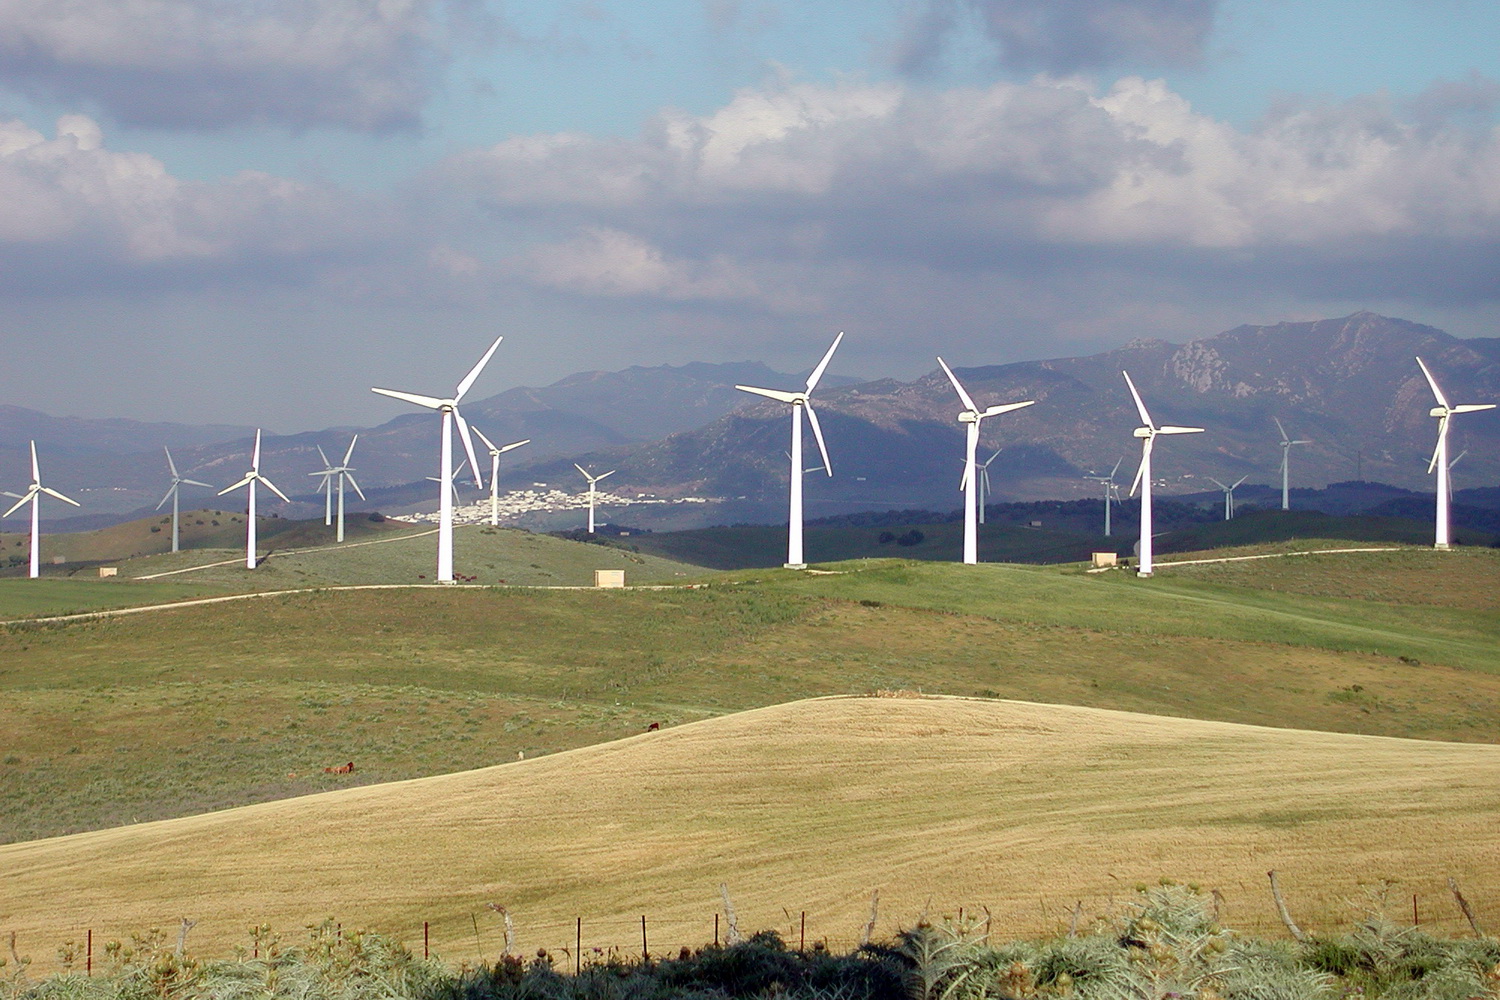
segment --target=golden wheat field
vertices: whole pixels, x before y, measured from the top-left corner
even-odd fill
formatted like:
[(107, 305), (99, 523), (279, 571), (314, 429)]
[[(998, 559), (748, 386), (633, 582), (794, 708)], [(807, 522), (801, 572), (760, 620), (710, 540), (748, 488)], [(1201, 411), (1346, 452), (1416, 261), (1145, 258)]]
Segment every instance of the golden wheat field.
[(572, 954), (581, 916), (583, 948), (640, 952), (642, 915), (655, 953), (713, 940), (716, 914), (727, 937), (724, 884), (741, 933), (772, 927), (797, 940), (805, 917), (808, 940), (851, 945), (870, 916), (872, 891), (879, 890), (879, 935), (928, 915), (990, 912), (996, 932), (1014, 936), (1058, 930), (1080, 900), (1085, 919), (1164, 876), (1222, 892), (1227, 919), (1240, 929), (1279, 932), (1265, 873), (1277, 868), (1294, 915), (1308, 929), (1346, 923), (1375, 887), (1408, 919), (1415, 894), (1419, 920), (1456, 933), (1462, 927), (1445, 882), (1452, 875), (1476, 905), (1481, 925), (1500, 921), (1500, 870), (1494, 865), (1500, 817), (1500, 747), (1287, 730), (1019, 702), (951, 698), (873, 697), (802, 701), (647, 733), (606, 744), (454, 775), (344, 790), (197, 816), (0, 847), (0, 922), (42, 966), (57, 944), (91, 930), (98, 942), (194, 918), (191, 944), (199, 954), (226, 954), (260, 921), (291, 934), (322, 918), (384, 930), (421, 949), (426, 921), (434, 951), (458, 962), (499, 955), (503, 928), (492, 903), (508, 908), (517, 950)]

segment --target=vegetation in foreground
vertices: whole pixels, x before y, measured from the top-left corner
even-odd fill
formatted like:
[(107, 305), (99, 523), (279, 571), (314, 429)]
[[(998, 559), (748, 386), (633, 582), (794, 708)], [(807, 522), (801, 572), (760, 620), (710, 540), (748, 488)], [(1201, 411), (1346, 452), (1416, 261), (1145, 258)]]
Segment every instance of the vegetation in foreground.
[(771, 930), (731, 942), (682, 951), (674, 957), (549, 954), (544, 948), (527, 960), (507, 951), (496, 963), (455, 969), (436, 959), (422, 958), (378, 933), (344, 932), (331, 920), (309, 928), (304, 944), (287, 948), (265, 924), (253, 929), (233, 961), (201, 961), (186, 952), (187, 923), (174, 947), (160, 931), (105, 946), (97, 975), (82, 972), (78, 942), (66, 942), (57, 953), (65, 971), (33, 981), (24, 958), (0, 964), (0, 1000), (183, 1000), (239, 998), (386, 1000), (714, 1000), (765, 998), (781, 1000), (1341, 1000), (1488, 1000), (1500, 995), (1500, 942), (1487, 938), (1456, 940), (1431, 937), (1416, 927), (1397, 925), (1376, 909), (1345, 935), (1288, 942), (1245, 937), (1219, 923), (1217, 898), (1169, 883), (1152, 889), (1141, 888), (1121, 913), (1069, 931), (1043, 940), (993, 943), (990, 922), (973, 917), (921, 922), (887, 942), (867, 943), (847, 954), (834, 954), (822, 942), (792, 950)]

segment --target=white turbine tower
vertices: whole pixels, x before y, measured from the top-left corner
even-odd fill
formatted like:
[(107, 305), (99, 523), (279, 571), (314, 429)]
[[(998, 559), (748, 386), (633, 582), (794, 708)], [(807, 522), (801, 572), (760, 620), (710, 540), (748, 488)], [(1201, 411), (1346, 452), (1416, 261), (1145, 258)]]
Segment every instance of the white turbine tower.
[(1273, 417), (1282, 438), (1280, 443), (1283, 453), (1281, 464), (1282, 497), (1281, 510), (1289, 510), (1289, 453), (1292, 446), (1305, 445), (1313, 443), (1311, 439), (1294, 440), (1290, 438), (1278, 418)]
[(823, 460), (823, 470), (832, 477), (831, 465), (816, 414), (811, 405), (810, 395), (824, 373), (844, 335), (841, 331), (808, 379), (805, 390), (798, 392), (788, 392), (736, 384), (737, 389), (786, 403), (791, 406), (792, 419), (791, 424), (788, 553), (786, 568), (803, 569), (806, 565), (803, 554), (803, 499), (802, 416), (804, 409)]
[(588, 482), (589, 487), (588, 498), (588, 531), (590, 535), (595, 534), (595, 520), (596, 484), (603, 479), (613, 474), (617, 470), (611, 470), (596, 477), (575, 463), (576, 467)]
[(375, 392), (438, 411), (441, 416), (440, 471), (440, 494), (437, 580), (441, 583), (454, 583), (453, 556), (452, 426), (457, 423), (463, 445), (474, 472), (476, 486), (483, 486), (468, 424), (458, 409), (459, 402), (478, 377), (504, 338), (498, 336), (486, 353), (458, 384), (452, 398), (439, 398), (381, 388), (371, 388)]
[(323, 476), (323, 481), (320, 485), (320, 490), (326, 490), (327, 494), (325, 517), (325, 525), (331, 523), (332, 496), (336, 477), (338, 494), (336, 542), (343, 542), (345, 535), (345, 482), (352, 486), (361, 500), (366, 500), (365, 496), (352, 475), (352, 468), (349, 463), (358, 438), (357, 433), (353, 438), (340, 465), (334, 466), (330, 463), (319, 445), (317, 449), (324, 462), (325, 468), (322, 472), (309, 473), (310, 476)]
[(492, 526), (498, 525), (498, 476), (500, 461), (500, 455), (530, 443), (531, 438), (497, 447), (476, 426), (473, 429), (479, 436), (488, 450), (491, 457), (490, 501), (491, 513), (490, 522)]
[(971, 565), (977, 563), (978, 475), (976, 456), (982, 421), (987, 418), (1033, 405), (1035, 400), (993, 405), (981, 411), (943, 359), (938, 357), (940, 365), (955, 389), (965, 409), (957, 415), (958, 422), (966, 425), (966, 446), (965, 469), (961, 486), (965, 493), (963, 563)]
[(1117, 461), (1108, 476), (1085, 476), (1086, 479), (1100, 483), (1104, 489), (1104, 537), (1112, 537), (1111, 508), (1111, 502), (1119, 503), (1119, 485), (1114, 481), (1114, 477), (1123, 461), (1123, 454)]
[(252, 456), (251, 468), (242, 480), (220, 491), (218, 495), (222, 496), (243, 486), (247, 487), (247, 549), (246, 564), (248, 570), (256, 569), (256, 545), (257, 527), (256, 484), (262, 483), (284, 501), (291, 502), (271, 481), (260, 474), (259, 469), (261, 446), (261, 430), (257, 429)]
[(1152, 496), (1152, 478), (1151, 459), (1155, 438), (1161, 434), (1182, 434), (1203, 432), (1203, 428), (1168, 425), (1156, 426), (1127, 372), (1122, 372), (1144, 425), (1133, 430), (1133, 435), (1143, 441), (1141, 462), (1130, 492), (1133, 497), (1137, 488), (1141, 489), (1140, 537), (1137, 576), (1148, 577), (1153, 573)]
[(1233, 518), (1234, 512), (1234, 506), (1233, 493), (1236, 488), (1243, 483), (1248, 476), (1243, 476), (1233, 484), (1228, 486), (1212, 477), (1207, 477), (1224, 492), (1225, 500), (1225, 513), (1223, 518), (1227, 521)]
[(987, 499), (991, 492), (988, 470), (991, 463), (997, 458), (1004, 448), (996, 450), (989, 459), (976, 465), (979, 477), (978, 486), (978, 524), (985, 525), (985, 510)]
[(77, 502), (57, 491), (41, 485), (38, 459), (34, 439), (30, 444), (32, 481), (27, 491), (21, 495), (14, 494), (7, 491), (5, 495), (15, 498), (17, 502), (3, 515), (8, 516), (27, 503), (31, 502), (29, 578), (38, 578), (40, 574), (39, 521), (39, 505), (40, 495), (44, 494), (77, 507), (82, 506)]
[(1419, 356), (1417, 361), (1432, 390), (1438, 405), (1430, 409), (1429, 415), (1439, 420), (1437, 444), (1428, 468), (1428, 474), (1437, 471), (1435, 545), (1437, 550), (1447, 550), (1450, 546), (1449, 519), (1450, 493), (1448, 480), (1451, 463), (1448, 458), (1447, 449), (1448, 434), (1451, 418), (1454, 414), (1481, 411), (1495, 408), (1497, 404), (1468, 404), (1450, 405), (1430, 371)]
[(172, 532), (171, 551), (175, 553), (179, 551), (179, 489), (182, 484), (198, 486), (211, 489), (209, 484), (185, 478), (180, 475), (169, 450), (164, 447), (171, 476), (171, 484), (167, 493), (155, 508), (159, 511), (169, 498), (172, 502)]

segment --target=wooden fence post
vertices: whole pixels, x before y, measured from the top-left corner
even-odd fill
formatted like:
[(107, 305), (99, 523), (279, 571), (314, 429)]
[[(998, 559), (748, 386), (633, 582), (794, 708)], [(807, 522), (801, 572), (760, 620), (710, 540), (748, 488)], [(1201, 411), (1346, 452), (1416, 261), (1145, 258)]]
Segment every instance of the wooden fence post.
[(1268, 875), (1274, 900), (1281, 920), (1297, 942), (1305, 942), (1308, 938), (1293, 920), (1287, 908), (1279, 888), (1276, 870), (1270, 870)]

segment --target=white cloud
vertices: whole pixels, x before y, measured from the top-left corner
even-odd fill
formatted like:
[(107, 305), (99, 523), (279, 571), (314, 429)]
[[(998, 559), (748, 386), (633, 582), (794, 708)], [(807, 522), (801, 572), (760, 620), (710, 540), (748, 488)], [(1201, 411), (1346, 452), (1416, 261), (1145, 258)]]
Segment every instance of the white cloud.
[(0, 5), (0, 82), (28, 94), (92, 103), (125, 124), (212, 129), (245, 121), (374, 129), (414, 126), (449, 49), (443, 0), (257, 0), (8, 0)]

